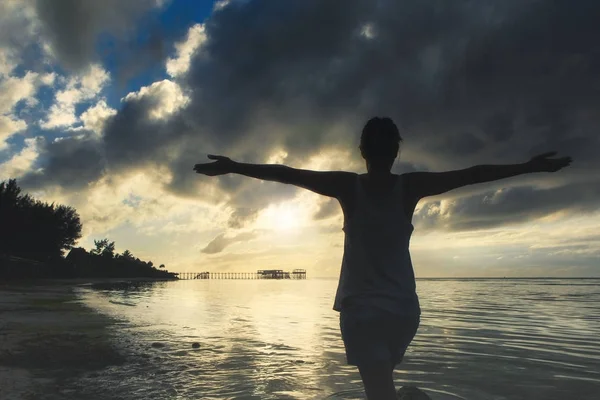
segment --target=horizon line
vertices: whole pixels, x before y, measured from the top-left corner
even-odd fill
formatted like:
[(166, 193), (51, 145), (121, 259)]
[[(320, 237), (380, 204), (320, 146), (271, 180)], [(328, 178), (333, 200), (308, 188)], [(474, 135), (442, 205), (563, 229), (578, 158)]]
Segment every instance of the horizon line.
[[(415, 277), (415, 279), (481, 279), (600, 279), (600, 276), (591, 276), (571, 277), (549, 276), (533, 276), (529, 277), (517, 276), (498, 276), (496, 277), (475, 276), (471, 277)], [(332, 276), (313, 276), (312, 278), (338, 279), (338, 277)], [(197, 273), (199, 274), (203, 272), (187, 271), (185, 272), (171, 272), (176, 274), (187, 273)], [(258, 272), (236, 272), (232, 271), (230, 272), (217, 272), (220, 273), (248, 273), (255, 274)]]

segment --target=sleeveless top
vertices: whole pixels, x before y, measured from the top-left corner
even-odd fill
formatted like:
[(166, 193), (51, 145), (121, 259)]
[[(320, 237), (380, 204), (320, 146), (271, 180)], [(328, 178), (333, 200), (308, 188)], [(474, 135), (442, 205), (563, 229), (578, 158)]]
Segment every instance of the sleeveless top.
[(344, 250), (340, 276), (333, 309), (339, 312), (346, 306), (358, 304), (376, 307), (401, 316), (416, 316), (421, 314), (413, 268), (409, 252), (409, 243), (414, 227), (404, 213), (403, 199), (404, 175), (397, 176), (391, 194), (380, 200), (381, 204), (376, 204), (368, 197), (357, 174), (355, 189), (355, 203), (351, 214), (345, 218), (343, 229), (345, 233)]

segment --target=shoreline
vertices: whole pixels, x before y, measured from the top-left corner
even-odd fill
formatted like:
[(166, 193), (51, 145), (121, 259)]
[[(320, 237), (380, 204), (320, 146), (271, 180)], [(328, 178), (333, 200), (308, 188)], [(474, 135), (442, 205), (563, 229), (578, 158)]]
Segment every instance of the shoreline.
[(35, 279), (22, 279), (0, 280), (0, 290), (4, 289), (4, 288), (17, 287), (25, 288), (39, 286), (76, 286), (100, 283), (138, 282), (151, 282), (174, 281), (179, 281), (179, 279), (165, 278), (137, 277), (139, 278), (59, 278), (55, 279), (51, 278)]
[[(0, 398), (4, 400), (21, 399), (37, 399), (42, 393), (45, 398), (60, 397), (67, 394), (60, 392), (65, 382), (75, 380), (83, 374), (126, 363), (126, 356), (117, 350), (112, 341), (111, 328), (116, 321), (80, 303), (73, 289), (80, 284), (93, 283), (96, 280), (85, 279), (80, 282), (48, 281), (0, 283), (0, 376)], [(104, 283), (108, 280), (97, 280)]]

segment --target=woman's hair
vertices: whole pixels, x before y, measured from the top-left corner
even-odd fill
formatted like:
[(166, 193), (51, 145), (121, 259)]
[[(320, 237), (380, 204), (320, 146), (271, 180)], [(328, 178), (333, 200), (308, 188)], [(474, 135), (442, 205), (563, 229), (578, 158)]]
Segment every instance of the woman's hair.
[(373, 159), (391, 158), (393, 159), (397, 156), (402, 139), (398, 129), (394, 122), (389, 117), (374, 117), (369, 120), (363, 128), (360, 143), (360, 147), (366, 159), (375, 160)]

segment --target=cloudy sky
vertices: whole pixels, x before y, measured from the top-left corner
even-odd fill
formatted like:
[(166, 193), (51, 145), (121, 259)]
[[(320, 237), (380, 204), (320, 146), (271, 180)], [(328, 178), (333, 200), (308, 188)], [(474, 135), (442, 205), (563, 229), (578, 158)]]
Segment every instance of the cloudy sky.
[(391, 116), (401, 128), (404, 142), (393, 172), (443, 171), (483, 164), (523, 163), (534, 155), (553, 150), (573, 158), (572, 166), (556, 173), (536, 173), (466, 187), (420, 201), (415, 212), (411, 251), (416, 277), (489, 276), (600, 276), (600, 167), (598, 126), (600, 119), (600, 3), (596, 0), (408, 0), (284, 1), (100, 0), (0, 0), (0, 181), (16, 177), (20, 186), (40, 199), (71, 205), (78, 210), (85, 228), (79, 245), (91, 250), (94, 239), (110, 238), (119, 252), (129, 249), (137, 256), (176, 271), (252, 271), (265, 268), (305, 268), (312, 277), (338, 277), (343, 243), (341, 210), (337, 202), (300, 188), (238, 176), (207, 177), (191, 171), (194, 164), (207, 161), (206, 153), (222, 154), (242, 162), (281, 163), (302, 169), (366, 171), (357, 148), (362, 125), (372, 116)]

